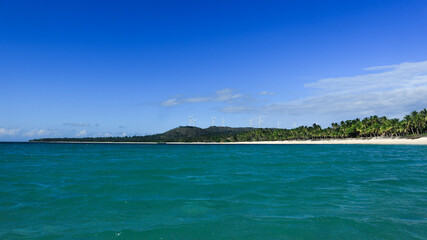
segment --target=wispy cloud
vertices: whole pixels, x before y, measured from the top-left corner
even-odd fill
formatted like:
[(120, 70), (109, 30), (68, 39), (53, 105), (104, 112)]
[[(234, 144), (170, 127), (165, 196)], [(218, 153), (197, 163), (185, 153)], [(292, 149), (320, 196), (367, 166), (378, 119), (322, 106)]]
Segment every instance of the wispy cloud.
[(372, 71), (383, 70), (395, 68), (399, 66), (400, 65), (385, 65), (383, 66), (377, 66), (365, 68), (363, 69), (367, 71)]
[(305, 88), (314, 89), (315, 93), (308, 97), (298, 99), (291, 101), (268, 104), (261, 106), (240, 106), (238, 105), (228, 106), (222, 109), (224, 112), (233, 113), (240, 113), (244, 112), (249, 113), (278, 113), (290, 115), (335, 114), (343, 114), (350, 113), (359, 115), (372, 114), (389, 114), (394, 115), (404, 113), (409, 111), (426, 107), (427, 103), (427, 61), (424, 62), (404, 63), (393, 65), (368, 68), (368, 70), (372, 70), (381, 71), (378, 73), (371, 73), (349, 77), (328, 78), (320, 80), (316, 82), (305, 84)]
[(211, 100), (211, 98), (207, 97), (194, 97), (196, 98), (191, 98), (183, 99), (183, 102), (190, 103), (195, 103), (206, 102)]
[(91, 126), (91, 124), (83, 122), (73, 122), (71, 123), (66, 123), (62, 124), (65, 126), (80, 127), (86, 127)]
[(177, 98), (173, 98), (166, 100), (162, 102), (161, 103), (162, 106), (166, 106), (167, 107), (177, 105), (180, 103)]
[(20, 129), (18, 128), (0, 128), (0, 136), (4, 136), (8, 135), (9, 136), (13, 136), (17, 135), (20, 131)]
[(229, 88), (224, 88), (226, 89), (223, 89), (216, 91), (216, 97), (212, 99), (214, 100), (213, 101), (227, 102), (243, 97), (243, 95), (238, 93), (234, 93), (234, 90)]
[(259, 95), (275, 95), (276, 93), (275, 92), (263, 91), (259, 93), (261, 94)]
[(31, 137), (35, 137), (46, 136), (51, 134), (55, 132), (56, 132), (56, 130), (44, 129), (35, 129), (28, 131), (23, 134), (24, 136)]
[(83, 130), (79, 131), (76, 135), (76, 137), (82, 137), (87, 135), (87, 134), (86, 130)]
[(322, 91), (322, 93), (335, 94), (342, 94), (372, 92), (381, 92), (399, 89), (409, 88), (413, 89), (418, 87), (427, 86), (427, 61), (422, 62), (410, 63), (403, 63), (396, 65), (374, 67), (369, 69), (381, 69), (385, 71), (378, 73), (374, 73), (350, 77), (329, 78), (323, 79), (313, 83), (306, 84), (305, 86), (317, 89)]
[(194, 97), (185, 98), (183, 97), (176, 97), (168, 99), (160, 103), (160, 105), (168, 107), (186, 103), (192, 103), (213, 102), (225, 102), (229, 103), (235, 100), (243, 97), (243, 95), (235, 92), (234, 90), (229, 88), (224, 88), (226, 89), (217, 90), (212, 96)]

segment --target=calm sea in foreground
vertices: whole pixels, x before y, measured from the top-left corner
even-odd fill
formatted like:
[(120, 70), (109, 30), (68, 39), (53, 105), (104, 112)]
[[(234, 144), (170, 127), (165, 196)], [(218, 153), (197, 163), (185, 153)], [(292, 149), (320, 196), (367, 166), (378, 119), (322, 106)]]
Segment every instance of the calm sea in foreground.
[(427, 239), (427, 146), (321, 145), (149, 145), (0, 143), (0, 239), (228, 239)]

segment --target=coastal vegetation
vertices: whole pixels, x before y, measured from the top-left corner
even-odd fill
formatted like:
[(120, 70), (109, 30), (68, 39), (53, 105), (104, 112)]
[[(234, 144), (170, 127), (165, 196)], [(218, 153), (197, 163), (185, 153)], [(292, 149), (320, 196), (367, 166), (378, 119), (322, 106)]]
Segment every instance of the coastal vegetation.
[(423, 135), (427, 134), (427, 108), (420, 111), (414, 111), (407, 115), (401, 120), (395, 118), (379, 117), (375, 115), (361, 119), (358, 118), (351, 120), (342, 121), (338, 123), (332, 123), (330, 127), (324, 128), (317, 124), (310, 126), (302, 126), (291, 129), (265, 128), (242, 128), (220, 127), (211, 127), (204, 129), (187, 126), (176, 128), (161, 134), (143, 136), (109, 137), (62, 138), (49, 138), (30, 140), (36, 142), (234, 142), (257, 141), (305, 140), (338, 139), (351, 138), (390, 137), (400, 137), (414, 135)]

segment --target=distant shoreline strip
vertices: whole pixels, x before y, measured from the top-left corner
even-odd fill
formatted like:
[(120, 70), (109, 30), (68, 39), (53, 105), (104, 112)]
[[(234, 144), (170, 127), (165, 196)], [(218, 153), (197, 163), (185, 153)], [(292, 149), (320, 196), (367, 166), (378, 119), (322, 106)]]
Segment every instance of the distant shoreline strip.
[(31, 142), (34, 143), (74, 143), (83, 144), (130, 144), (153, 145), (252, 145), (268, 144), (273, 145), (277, 144), (290, 145), (325, 145), (329, 144), (340, 145), (347, 145), (351, 144), (358, 145), (421, 145), (427, 145), (427, 137), (421, 137), (412, 139), (408, 138), (384, 138), (376, 137), (378, 138), (362, 139), (338, 139), (316, 140), (297, 140), (275, 141), (264, 141), (242, 142), (159, 142), (93, 142), (65, 141), (43, 141)]

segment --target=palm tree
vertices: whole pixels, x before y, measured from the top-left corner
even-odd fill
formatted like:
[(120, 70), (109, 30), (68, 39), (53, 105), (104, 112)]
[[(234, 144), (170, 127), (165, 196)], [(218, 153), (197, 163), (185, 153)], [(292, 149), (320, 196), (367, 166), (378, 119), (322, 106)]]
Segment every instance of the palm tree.
[(413, 124), (412, 117), (410, 115), (406, 115), (403, 119), (403, 124), (404, 122), (406, 134), (410, 134), (410, 132), (411, 130), (413, 135), (412, 124)]
[(423, 109), (419, 112), (419, 113), (421, 120), (421, 128), (423, 133), (425, 133), (427, 129), (426, 130), (427, 122), (427, 109), (425, 108)]
[(414, 134), (416, 130), (417, 135), (418, 133), (419, 135), (419, 128), (420, 120), (418, 114), (418, 112), (416, 111), (411, 112), (411, 115), (410, 115), (413, 122), (413, 126), (415, 129)]

